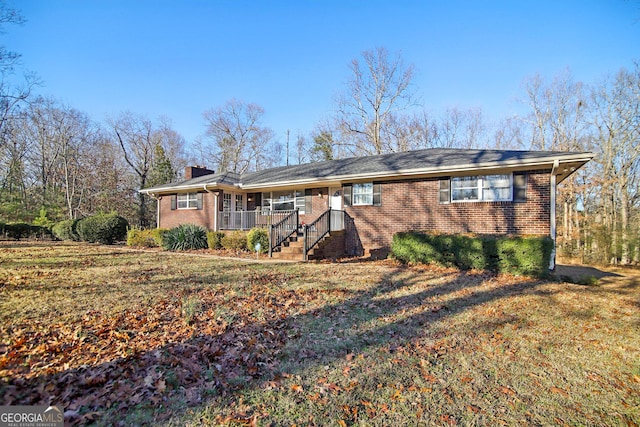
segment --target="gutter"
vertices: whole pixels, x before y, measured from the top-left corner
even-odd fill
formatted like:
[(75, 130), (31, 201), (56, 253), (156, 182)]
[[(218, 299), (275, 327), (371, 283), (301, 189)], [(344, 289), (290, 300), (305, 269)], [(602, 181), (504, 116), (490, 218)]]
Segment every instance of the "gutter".
[(207, 188), (208, 184), (203, 184), (203, 189), (208, 193), (213, 195), (214, 197), (213, 221), (213, 229), (214, 231), (218, 231), (217, 223), (217, 219), (218, 203), (219, 192), (215, 191), (212, 191)]
[(160, 203), (161, 197), (158, 197), (156, 194), (147, 192), (146, 194), (153, 199), (156, 200), (156, 227), (159, 228), (160, 226)]

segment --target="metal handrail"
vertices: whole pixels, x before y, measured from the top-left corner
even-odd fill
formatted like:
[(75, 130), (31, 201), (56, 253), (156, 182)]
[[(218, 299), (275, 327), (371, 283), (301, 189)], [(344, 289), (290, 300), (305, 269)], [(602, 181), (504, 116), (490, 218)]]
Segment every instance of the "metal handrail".
[(340, 212), (344, 215), (344, 211), (333, 210), (330, 208), (323, 213), (314, 221), (310, 224), (304, 226), (304, 260), (307, 261), (309, 252), (329, 233), (332, 231), (332, 213)]
[(295, 210), (280, 221), (278, 223), (269, 225), (269, 257), (271, 257), (274, 250), (293, 234), (297, 232), (299, 227), (299, 211)]

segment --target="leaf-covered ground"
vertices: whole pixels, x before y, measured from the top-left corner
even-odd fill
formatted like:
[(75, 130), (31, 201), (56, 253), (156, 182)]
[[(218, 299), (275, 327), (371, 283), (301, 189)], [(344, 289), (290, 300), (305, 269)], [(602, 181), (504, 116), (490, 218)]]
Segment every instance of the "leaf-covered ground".
[(590, 286), (424, 267), (404, 267), (390, 261), (292, 264), (265, 264), (156, 252), (133, 252), (124, 248), (74, 244), (0, 242), (0, 405), (58, 404), (64, 407), (69, 424), (130, 425), (640, 425), (640, 273), (621, 269)]

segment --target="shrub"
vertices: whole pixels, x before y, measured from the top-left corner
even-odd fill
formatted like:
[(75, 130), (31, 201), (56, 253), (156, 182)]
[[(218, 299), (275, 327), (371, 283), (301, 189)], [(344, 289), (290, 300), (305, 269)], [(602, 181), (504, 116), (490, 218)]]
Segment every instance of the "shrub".
[(0, 233), (8, 238), (17, 240), (24, 239), (44, 238), (51, 237), (51, 232), (48, 228), (24, 223), (15, 223), (11, 224), (1, 224)]
[(268, 253), (269, 240), (268, 231), (264, 228), (257, 227), (250, 230), (247, 235), (247, 246), (250, 251), (255, 251), (255, 247), (258, 242), (260, 245), (260, 253)]
[(547, 276), (550, 256), (553, 245), (553, 241), (548, 237), (506, 237), (484, 236), (438, 235), (415, 232), (394, 234), (392, 245), (392, 255), (401, 262), (410, 263), (433, 263), (449, 267), (456, 267), (462, 269), (479, 269), (541, 277)]
[(207, 236), (208, 248), (214, 250), (222, 249), (223, 248), (222, 243), (222, 239), (223, 239), (225, 235), (223, 232), (217, 231), (211, 231), (206, 234), (208, 235)]
[(22, 223), (14, 223), (12, 224), (7, 224), (4, 226), (5, 230), (5, 233), (8, 238), (19, 240), (23, 238), (27, 238), (31, 236), (32, 230), (30, 224)]
[(224, 249), (233, 250), (243, 251), (247, 250), (247, 236), (244, 232), (238, 231), (234, 231), (227, 234), (222, 238), (221, 243)]
[(162, 238), (162, 245), (164, 249), (174, 251), (180, 250), (201, 249), (207, 248), (207, 241), (206, 230), (200, 226), (192, 224), (184, 224), (171, 229), (165, 233)]
[(54, 224), (51, 230), (54, 236), (61, 240), (65, 240), (77, 241), (81, 240), (76, 231), (76, 226), (79, 220), (75, 219), (73, 220), (66, 220), (60, 221)]
[(169, 229), (163, 228), (157, 228), (150, 231), (153, 239), (158, 247), (162, 247), (163, 245), (163, 238), (165, 234), (169, 231)]
[(153, 236), (153, 230), (146, 230), (134, 228), (128, 230), (127, 235), (127, 240), (126, 244), (129, 246), (154, 247), (158, 246)]
[(80, 240), (93, 243), (112, 244), (116, 241), (122, 240), (126, 237), (128, 224), (127, 220), (114, 213), (105, 214), (101, 213), (88, 217), (84, 218), (78, 221), (76, 225), (76, 230)]

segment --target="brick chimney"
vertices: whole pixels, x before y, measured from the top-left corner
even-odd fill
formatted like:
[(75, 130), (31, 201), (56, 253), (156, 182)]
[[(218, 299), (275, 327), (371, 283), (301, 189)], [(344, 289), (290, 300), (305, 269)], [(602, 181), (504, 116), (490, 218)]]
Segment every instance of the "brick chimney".
[(186, 166), (185, 169), (184, 175), (185, 179), (190, 179), (199, 177), (207, 175), (213, 174), (216, 172), (215, 171), (207, 169), (207, 168), (199, 166)]

